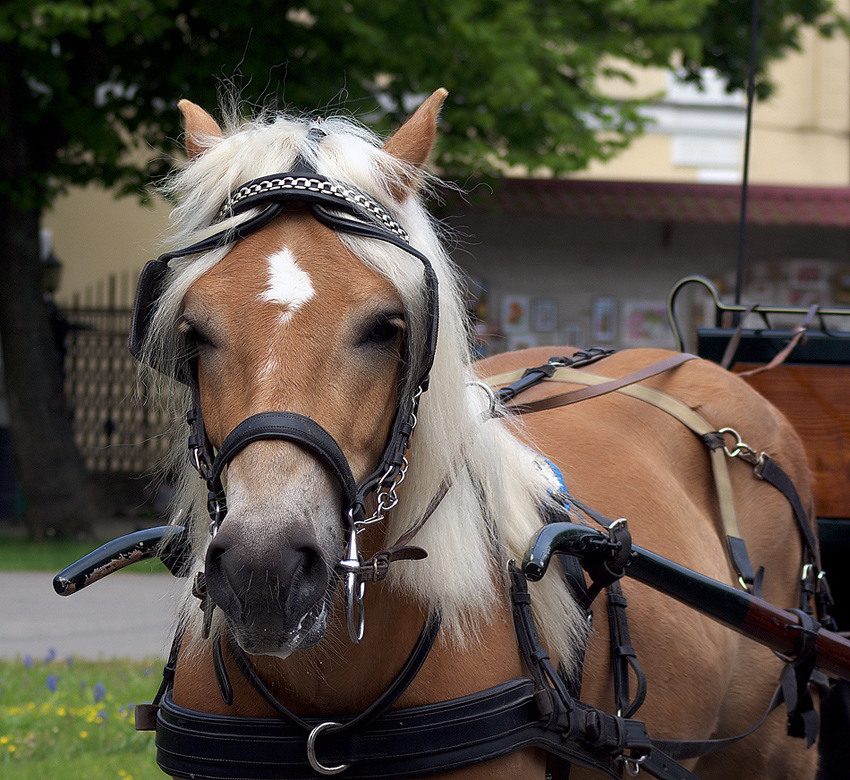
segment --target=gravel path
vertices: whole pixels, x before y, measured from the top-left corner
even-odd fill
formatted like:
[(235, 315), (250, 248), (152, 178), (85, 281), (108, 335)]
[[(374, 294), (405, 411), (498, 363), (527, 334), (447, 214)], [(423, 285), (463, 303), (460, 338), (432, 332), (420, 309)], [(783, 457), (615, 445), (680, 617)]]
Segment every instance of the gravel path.
[(53, 590), (51, 572), (0, 572), (0, 658), (12, 659), (25, 656), (44, 657), (52, 647), (61, 658), (71, 654), (91, 659), (119, 657), (140, 658), (168, 655), (176, 598), (185, 583), (168, 575), (121, 573), (112, 575), (71, 596), (61, 598)]

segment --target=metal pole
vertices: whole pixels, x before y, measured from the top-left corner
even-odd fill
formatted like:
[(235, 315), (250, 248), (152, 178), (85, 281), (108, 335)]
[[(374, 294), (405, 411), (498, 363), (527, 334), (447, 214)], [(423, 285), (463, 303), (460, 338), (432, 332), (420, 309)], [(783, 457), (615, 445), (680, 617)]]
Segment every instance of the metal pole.
[(735, 293), (735, 304), (740, 304), (741, 300), (743, 281), (743, 271), (746, 230), (751, 133), (753, 108), (755, 93), (755, 87), (759, 14), (759, 0), (753, 0), (753, 10), (751, 28), (751, 35), (747, 92), (747, 102), (741, 200), (740, 205)]

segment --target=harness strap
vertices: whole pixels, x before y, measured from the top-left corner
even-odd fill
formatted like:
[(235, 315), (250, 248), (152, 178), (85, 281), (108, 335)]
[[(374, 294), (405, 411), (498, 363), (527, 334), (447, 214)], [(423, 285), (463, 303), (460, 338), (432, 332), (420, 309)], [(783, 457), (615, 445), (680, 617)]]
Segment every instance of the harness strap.
[[(583, 562), (594, 583), (588, 592), (592, 601), (602, 588), (606, 589), (611, 652), (612, 672), (617, 713), (629, 718), (636, 713), (645, 699), (647, 688), (647, 679), (631, 642), (626, 614), (627, 602), (619, 584), (631, 555), (631, 536), (625, 523), (615, 523), (603, 514), (571, 495), (571, 500), (579, 510), (609, 531), (609, 546), (614, 549), (598, 563)], [(635, 674), (636, 690), (633, 700), (629, 698), (629, 669)], [(563, 563), (565, 558), (581, 566), (575, 556), (559, 556)]]
[[(636, 652), (631, 642), (626, 614), (627, 602), (618, 581), (607, 587), (607, 608), (611, 639), (612, 670), (614, 679), (615, 702), (618, 714), (628, 718), (634, 715), (643, 703), (647, 692), (647, 678), (637, 658)], [(636, 691), (633, 699), (629, 699), (629, 677), (630, 669), (634, 672), (636, 680)]]
[[(368, 709), (340, 724), (329, 719), (301, 718), (286, 710), (265, 687), (248, 659), (237, 650), (233, 656), (242, 672), (283, 718), (234, 717), (197, 712), (174, 704), (171, 694), (172, 675), (166, 675), (155, 703), (141, 710), (147, 727), (156, 727), (157, 762), (163, 771), (175, 777), (203, 780), (234, 780), (238, 778), (315, 778), (317, 761), (323, 769), (333, 765), (346, 766), (345, 776), (353, 780), (411, 778), (450, 771), (491, 760), (526, 747), (538, 747), (564, 760), (619, 779), (625, 769), (634, 775), (640, 768), (662, 780), (695, 780), (694, 776), (652, 743), (642, 722), (606, 714), (571, 697), (540, 644), (532, 616), (525, 577), (514, 567), (511, 573), (518, 639), (533, 679), (519, 678), (477, 693), (452, 700), (396, 710), (389, 709), (418, 672), (437, 634), (439, 617), (430, 618), (406, 664), (391, 685)], [(175, 638), (169, 665), (178, 653), (182, 633)]]
[[(817, 661), (816, 641), (821, 624), (804, 610), (789, 610), (800, 617), (799, 630), (801, 634), (801, 641), (796, 649), (794, 658), (781, 657), (787, 662), (780, 677), (780, 683), (765, 713), (752, 727), (743, 733), (732, 737), (704, 740), (653, 740), (653, 744), (661, 748), (664, 752), (677, 759), (687, 759), (718, 751), (739, 741), (756, 731), (779, 704), (785, 701), (788, 714), (788, 735), (806, 738), (809, 747), (814, 741), (818, 731), (818, 719), (808, 687)], [(609, 529), (615, 523), (600, 512), (571, 496), (572, 503), (600, 525)], [(619, 690), (616, 661), (613, 665), (615, 680), (615, 691)], [(757, 582), (759, 589), (764, 569), (760, 569)], [(582, 558), (583, 567), (588, 568), (588, 558)], [(612, 627), (612, 647), (615, 640)], [(620, 695), (616, 693), (619, 708)], [(641, 692), (634, 697), (637, 702)], [(637, 708), (633, 705), (632, 713)]]
[(783, 701), (783, 692), (781, 684), (776, 690), (766, 710), (757, 722), (743, 733), (732, 737), (701, 740), (663, 740), (653, 739), (653, 743), (665, 752), (679, 760), (685, 760), (711, 754), (729, 747), (757, 731), (765, 722), (768, 717)]
[(813, 304), (808, 310), (802, 322), (793, 329), (792, 336), (788, 343), (785, 347), (781, 350), (766, 364), (740, 373), (739, 375), (743, 377), (749, 377), (772, 369), (782, 364), (796, 348), (801, 343), (805, 342), (805, 335), (813, 319), (818, 312), (819, 308), (819, 304)]
[[(585, 385), (598, 392), (577, 399), (582, 400), (615, 391), (652, 405), (678, 420), (698, 436), (716, 432), (716, 428), (688, 406), (672, 396), (637, 383), (648, 377), (679, 366), (696, 356), (683, 354), (672, 356), (655, 364), (640, 372), (636, 372), (620, 379), (615, 379), (570, 368), (558, 368), (548, 381)], [(731, 483), (725, 452), (721, 449), (708, 449), (717, 492), (721, 519), (726, 537), (729, 556), (741, 581), (748, 589), (754, 581), (754, 572), (738, 526)], [(510, 382), (516, 378), (518, 372), (510, 372), (485, 379), (490, 386), (498, 386)], [(570, 392), (552, 398), (573, 397)]]
[[(647, 733), (643, 722), (618, 715), (614, 716), (577, 700), (570, 695), (539, 639), (532, 613), (525, 575), (511, 562), (509, 568), (513, 616), (519, 648), (535, 683), (534, 697), (541, 719), (552, 729), (560, 732), (562, 741), (573, 741), (582, 746), (593, 755), (597, 750), (606, 752), (633, 774), (640, 768), (658, 778), (689, 778), (695, 780), (692, 774), (654, 744)], [(580, 765), (588, 766), (580, 761), (575, 761)], [(552, 750), (557, 755), (562, 755), (556, 750)]]
[(568, 356), (559, 356), (551, 358), (546, 364), (525, 370), (520, 378), (510, 384), (499, 389), (494, 395), (500, 403), (505, 404), (519, 394), (552, 376), (558, 367), (570, 367), (577, 368), (597, 362), (615, 353), (614, 349), (593, 347), (585, 350), (580, 350)]
[(818, 540), (809, 518), (809, 514), (805, 509), (797, 490), (787, 473), (765, 453), (761, 467), (755, 470), (756, 476), (766, 481), (783, 494), (791, 506), (799, 528), (809, 553), (820, 571), (821, 565)]
[[(382, 780), (416, 778), (450, 771), (499, 758), (522, 748), (536, 747), (556, 753), (571, 762), (620, 780), (625, 759), (611, 752), (609, 745), (645, 745), (649, 752), (631, 762), (662, 780), (695, 780), (695, 776), (651, 746), (642, 723), (609, 717), (597, 720), (597, 710), (581, 710), (581, 717), (599, 745), (568, 740), (545, 726), (539, 718), (532, 680), (520, 678), (460, 699), (386, 712), (358, 734), (331, 734), (330, 729), (321, 732), (313, 748), (324, 765), (349, 763), (343, 776), (352, 780)], [(303, 779), (317, 777), (306, 757), (308, 748), (305, 730), (276, 718), (229, 717), (196, 712), (176, 705), (168, 693), (157, 715), (157, 764), (170, 776), (200, 780), (233, 780), (246, 777)], [(314, 731), (323, 721), (312, 718), (306, 721)]]
[[(439, 615), (435, 613), (427, 620), (415, 645), (404, 665), (388, 687), (365, 709), (355, 716), (340, 724), (334, 721), (334, 725), (323, 730), (323, 735), (339, 735), (361, 729), (385, 713), (405, 691), (416, 676), (430, 653), (440, 628), (441, 622)], [(307, 732), (312, 731), (315, 725), (298, 716), (282, 704), (267, 687), (248, 657), (228, 633), (228, 648), (241, 673), (249, 683), (274, 710), (289, 722)]]
[(281, 439), (294, 442), (307, 449), (330, 469), (341, 489), (343, 506), (347, 508), (353, 506), (357, 492), (355, 481), (345, 456), (334, 438), (320, 425), (304, 415), (283, 411), (270, 411), (253, 415), (240, 422), (226, 437), (212, 464), (208, 482), (212, 491), (223, 494), (221, 476), (224, 468), (236, 454), (252, 443), (264, 439)]
[(543, 411), (568, 405), (616, 391), (672, 369), (696, 357), (686, 353), (680, 353), (670, 357), (620, 378), (609, 379), (597, 385), (590, 385), (584, 388), (559, 394), (547, 398), (516, 405), (509, 408), (510, 412), (514, 414), (524, 414)]

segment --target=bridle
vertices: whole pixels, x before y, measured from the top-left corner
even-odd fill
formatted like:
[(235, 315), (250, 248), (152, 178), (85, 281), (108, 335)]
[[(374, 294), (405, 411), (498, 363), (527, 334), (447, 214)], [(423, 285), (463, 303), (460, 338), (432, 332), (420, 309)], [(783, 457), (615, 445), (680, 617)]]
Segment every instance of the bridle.
[[(342, 523), (347, 536), (346, 556), (336, 568), (345, 578), (348, 631), (353, 642), (361, 641), (364, 631), (363, 593), (366, 582), (386, 576), (386, 566), (393, 560), (424, 557), (424, 551), (398, 544), (365, 561), (358, 549), (357, 536), (365, 527), (382, 519), (384, 513), (397, 501), (396, 490), (407, 470), (406, 454), (415, 425), (420, 396), (427, 389), (436, 346), (438, 325), (438, 281), (429, 259), (411, 245), (408, 234), (383, 205), (359, 189), (319, 175), (301, 152), (288, 172), (257, 178), (237, 188), (224, 202), (212, 224), (259, 208), (242, 222), (184, 248), (167, 253), (146, 264), (139, 278), (130, 332), (130, 351), (136, 358), (190, 386), (193, 401), (188, 416), (190, 461), (207, 485), (211, 535), (215, 535), (228, 512), (222, 476), (227, 465), (244, 447), (263, 439), (279, 439), (296, 443), (329, 468), (341, 491)], [(425, 344), (416, 362), (408, 342), (393, 422), (377, 468), (358, 483), (344, 454), (332, 435), (313, 419), (291, 411), (270, 410), (247, 417), (229, 433), (216, 453), (203, 422), (195, 365), (159, 366), (145, 356), (144, 348), (154, 311), (170, 270), (170, 261), (228, 246), (262, 229), (286, 210), (305, 205), (319, 222), (339, 233), (386, 242), (401, 249), (422, 263), (425, 300)], [(325, 134), (320, 128), (311, 129), (305, 143), (317, 144)], [(376, 511), (367, 517), (366, 505), (375, 494)]]

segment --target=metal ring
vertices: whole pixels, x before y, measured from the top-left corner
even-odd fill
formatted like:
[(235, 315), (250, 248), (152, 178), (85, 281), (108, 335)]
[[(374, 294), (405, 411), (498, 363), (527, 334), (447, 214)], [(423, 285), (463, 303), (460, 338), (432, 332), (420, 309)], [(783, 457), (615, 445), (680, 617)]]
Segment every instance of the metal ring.
[(731, 458), (739, 455), (744, 444), (741, 436), (735, 429), (728, 427), (720, 428), (718, 432), (722, 435), (728, 434), (734, 437), (736, 441), (735, 442), (734, 449), (730, 450), (728, 446), (724, 443), (723, 449), (727, 456)]
[(351, 572), (346, 575), (346, 614), (349, 637), (354, 644), (358, 644), (362, 641), (365, 631), (365, 611), (363, 603), (363, 598), (365, 587), (365, 581), (360, 580), (357, 573)]
[(341, 764), (334, 766), (326, 766), (319, 761), (316, 755), (316, 740), (319, 734), (325, 730), (332, 727), (339, 727), (341, 724), (337, 722), (324, 722), (313, 729), (310, 733), (307, 740), (307, 754), (308, 760), (312, 768), (317, 772), (323, 775), (336, 775), (348, 769), (351, 764)]
[(467, 382), (467, 387), (476, 387), (484, 391), (488, 400), (488, 409), (486, 413), (487, 417), (491, 417), (495, 414), (496, 398), (494, 390), (484, 382), (480, 380), (474, 380)]
[(623, 756), (623, 763), (625, 772), (632, 777), (636, 777), (640, 774), (641, 766), (648, 756), (644, 755), (637, 758), (632, 758)]
[(360, 571), (362, 564), (362, 559), (357, 548), (357, 529), (353, 528), (350, 532), (345, 562), (340, 562), (346, 570), (345, 581), (345, 605), (348, 633), (352, 642), (358, 644), (363, 638), (365, 631), (365, 611), (363, 603), (363, 599), (365, 588), (365, 581), (361, 578)]

